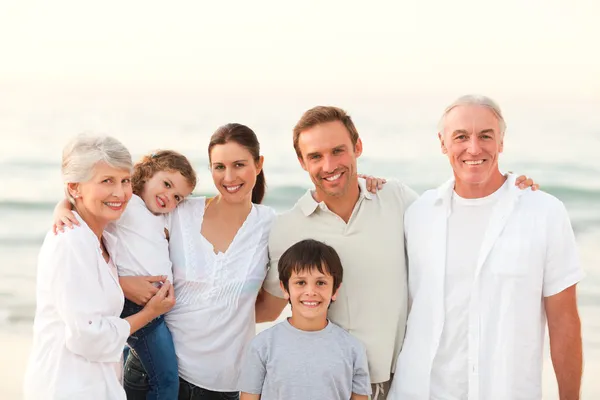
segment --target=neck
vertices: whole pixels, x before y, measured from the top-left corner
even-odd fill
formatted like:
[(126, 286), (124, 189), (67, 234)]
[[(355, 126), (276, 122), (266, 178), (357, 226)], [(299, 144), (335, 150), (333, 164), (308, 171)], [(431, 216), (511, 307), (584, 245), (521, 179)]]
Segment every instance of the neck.
[(316, 188), (313, 198), (318, 202), (324, 202), (330, 211), (331, 211), (340, 217), (347, 223), (351, 216), (360, 194), (360, 190), (358, 184), (358, 180), (351, 183), (347, 191), (339, 196), (335, 196), (329, 195), (318, 188)]
[(501, 174), (499, 170), (497, 170), (484, 182), (475, 184), (462, 181), (455, 175), (455, 191), (460, 197), (469, 199), (482, 198), (490, 195), (499, 189), (503, 185), (507, 178), (507, 177)]
[(211, 203), (211, 207), (213, 204), (217, 213), (225, 217), (235, 219), (242, 218), (246, 218), (250, 212), (252, 208), (252, 204), (250, 196), (246, 201), (236, 203), (232, 203), (228, 202), (222, 198), (219, 194)]
[(288, 322), (294, 327), (300, 330), (305, 331), (319, 331), (324, 329), (328, 324), (327, 316), (325, 314), (321, 317), (313, 319), (309, 319), (296, 315), (292, 311), (292, 317), (288, 318)]
[(82, 207), (75, 205), (75, 210), (96, 236), (100, 242), (101, 241), (102, 235), (107, 223), (106, 221), (102, 221), (97, 218)]

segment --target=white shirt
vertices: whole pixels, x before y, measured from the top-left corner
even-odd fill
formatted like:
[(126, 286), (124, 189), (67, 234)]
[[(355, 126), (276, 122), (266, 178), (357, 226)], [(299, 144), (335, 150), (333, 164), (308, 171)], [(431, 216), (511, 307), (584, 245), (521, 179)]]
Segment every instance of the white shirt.
[(466, 199), (453, 192), (452, 196), (451, 213), (448, 219), (448, 228), (444, 293), (445, 307), (444, 324), (439, 346), (433, 362), (431, 374), (431, 400), (457, 400), (468, 399), (468, 308), (476, 270), (478, 251), (481, 245), (493, 209), (505, 187), (504, 186), (492, 194), (483, 198)]
[(344, 270), (343, 282), (335, 302), (331, 306), (328, 313), (330, 320), (348, 331), (365, 345), (367, 352), (370, 378), (372, 383), (387, 382), (394, 368), (396, 357), (402, 345), (406, 321), (408, 296), (404, 243), (404, 212), (417, 196), (411, 189), (395, 180), (390, 180), (376, 195), (367, 192), (364, 180), (359, 179), (360, 194), (348, 223), (327, 208), (326, 204), (315, 201), (310, 190), (300, 199), (293, 209), (278, 216), (271, 233), (269, 247), (271, 267), (264, 285), (265, 290), (276, 296), (284, 297), (280, 288), (277, 264), (283, 252), (296, 242), (309, 238), (322, 241), (334, 248), (340, 257)]
[(136, 195), (133, 195), (119, 220), (108, 225), (106, 230), (117, 238), (118, 257), (114, 258), (120, 276), (151, 276), (166, 275), (172, 283), (172, 268), (169, 253), (168, 242), (166, 238), (165, 229), (167, 224), (166, 215), (155, 215), (150, 212), (141, 198)]
[(275, 217), (274, 211), (268, 207), (254, 204), (250, 213), (225, 253), (214, 254), (213, 246), (200, 234), (204, 214), (205, 198), (186, 199), (172, 214), (170, 237), (170, 253), (173, 264), (174, 286), (177, 299), (176, 305), (165, 317), (172, 335), (178, 360), (180, 377), (197, 386), (214, 391), (236, 391), (243, 356), (249, 343), (255, 334), (255, 304), (257, 295), (266, 274), (268, 259), (267, 245), (271, 225)]
[[(543, 345), (546, 321), (542, 298), (554, 295), (577, 283), (584, 276), (579, 264), (574, 236), (565, 207), (559, 200), (541, 191), (521, 190), (514, 186), (515, 177), (511, 175), (493, 211), (480, 248), (468, 307), (468, 374), (469, 400), (540, 399)], [(426, 192), (407, 211), (405, 227), (409, 265), (409, 293), (412, 303), (407, 324), (407, 332), (388, 399), (430, 399), (432, 364), (440, 343), (444, 322), (444, 293), (447, 233), (447, 221), (451, 212), (450, 201), (454, 186), (454, 179), (437, 189)]]
[[(37, 286), (37, 302), (32, 349), (24, 381), (25, 399), (85, 399), (104, 400), (125, 399), (125, 393), (120, 383), (120, 373), (122, 352), (130, 330), (130, 324), (120, 317), (124, 300), (117, 276), (103, 257), (97, 237), (79, 216), (75, 214), (82, 227), (57, 234), (48, 233), (43, 244), (38, 261)], [(113, 255), (116, 240), (106, 231), (103, 236), (105, 244)]]

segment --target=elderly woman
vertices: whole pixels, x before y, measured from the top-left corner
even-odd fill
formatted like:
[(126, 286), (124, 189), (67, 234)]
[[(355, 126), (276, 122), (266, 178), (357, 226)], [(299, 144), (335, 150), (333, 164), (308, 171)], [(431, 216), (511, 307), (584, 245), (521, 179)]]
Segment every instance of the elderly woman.
[(174, 306), (174, 297), (171, 284), (167, 281), (140, 312), (123, 319), (119, 317), (123, 308), (124, 298), (110, 253), (115, 247), (115, 239), (104, 230), (108, 223), (120, 217), (132, 195), (130, 179), (132, 164), (130, 153), (121, 143), (110, 137), (79, 136), (63, 150), (62, 173), (67, 197), (71, 202), (81, 227), (55, 236), (51, 232), (46, 236), (39, 256), (37, 282), (37, 307), (34, 324), (33, 346), (26, 374), (24, 391), (26, 399), (126, 399), (125, 393), (121, 385), (121, 356), (127, 337)]

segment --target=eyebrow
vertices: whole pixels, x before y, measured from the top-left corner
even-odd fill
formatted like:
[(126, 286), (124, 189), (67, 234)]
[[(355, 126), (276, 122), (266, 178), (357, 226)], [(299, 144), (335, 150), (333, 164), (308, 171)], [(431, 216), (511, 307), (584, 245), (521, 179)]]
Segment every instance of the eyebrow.
[[(455, 136), (459, 134), (466, 134), (466, 135), (470, 134), (467, 130), (461, 129), (457, 130), (455, 130), (452, 134), (452, 136)], [(491, 129), (485, 129), (477, 133), (480, 134), (491, 133), (495, 133), (495, 131), (494, 130), (490, 128)]]
[[(249, 162), (248, 161), (247, 159), (238, 159), (240, 160), (236, 160), (231, 163)], [(216, 165), (220, 164), (222, 165), (226, 163), (223, 162), (214, 162), (211, 164)]]

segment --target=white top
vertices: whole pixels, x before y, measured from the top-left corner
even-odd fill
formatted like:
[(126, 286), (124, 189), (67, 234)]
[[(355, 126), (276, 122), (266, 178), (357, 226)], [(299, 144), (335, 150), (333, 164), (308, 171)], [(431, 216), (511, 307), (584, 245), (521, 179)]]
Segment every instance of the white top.
[(436, 400), (459, 399), (468, 399), (468, 308), (476, 270), (478, 253), (493, 209), (505, 186), (485, 198), (463, 199), (455, 191), (452, 195), (451, 213), (448, 219), (448, 226), (444, 296), (445, 305), (444, 324), (439, 346), (433, 362), (431, 374), (431, 392), (430, 399)]
[[(552, 296), (577, 283), (583, 276), (577, 255), (575, 239), (565, 207), (559, 200), (541, 191), (521, 190), (514, 186), (515, 177), (511, 175), (491, 216), (479, 252), (468, 308), (468, 372), (469, 400), (540, 399), (543, 345), (546, 321), (542, 298)], [(412, 305), (409, 315), (407, 332), (388, 399), (429, 399), (432, 363), (440, 343), (445, 317), (444, 293), (447, 233), (447, 220), (451, 213), (450, 202), (455, 180), (451, 180), (437, 190), (428, 191), (415, 202), (407, 212), (405, 228), (409, 263), (409, 287)]]
[(407, 276), (404, 246), (404, 213), (409, 204), (417, 197), (416, 193), (401, 183), (391, 180), (376, 194), (369, 193), (366, 189), (364, 180), (359, 179), (360, 195), (348, 223), (329, 210), (326, 205), (315, 201), (310, 190), (299, 200), (292, 210), (278, 216), (273, 228), (269, 245), (271, 265), (264, 287), (271, 294), (284, 297), (279, 285), (277, 265), (280, 257), (285, 250), (298, 241), (309, 238), (322, 241), (333, 247), (339, 255), (344, 269), (343, 282), (336, 301), (332, 304), (328, 314), (330, 320), (351, 333), (366, 346), (371, 383), (379, 383), (388, 381), (393, 370), (397, 354), (402, 345), (407, 315)]
[(214, 391), (236, 391), (243, 356), (249, 343), (255, 334), (255, 303), (258, 292), (265, 277), (268, 260), (267, 244), (272, 223), (275, 218), (275, 212), (267, 206), (255, 205), (225, 253), (214, 254), (212, 245), (200, 234), (204, 214), (205, 198), (186, 199), (172, 214), (170, 237), (170, 253), (173, 264), (174, 286), (177, 297), (176, 305), (165, 317), (172, 335), (178, 360), (180, 377), (197, 386)]
[(114, 258), (120, 276), (151, 276), (166, 275), (172, 283), (172, 271), (168, 245), (165, 232), (168, 216), (164, 214), (155, 215), (150, 212), (141, 198), (136, 195), (133, 195), (119, 220), (108, 225), (106, 229), (118, 239), (118, 257)]
[[(24, 381), (25, 399), (85, 399), (104, 400), (125, 399), (125, 393), (120, 384), (120, 373), (122, 352), (130, 331), (129, 323), (119, 317), (123, 308), (124, 298), (115, 273), (103, 258), (97, 237), (79, 216), (75, 214), (82, 227), (58, 234), (48, 233), (43, 244), (38, 261), (37, 286), (37, 302), (32, 349)], [(111, 254), (115, 254), (115, 238), (105, 232), (103, 236), (105, 244)]]

